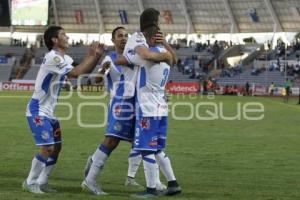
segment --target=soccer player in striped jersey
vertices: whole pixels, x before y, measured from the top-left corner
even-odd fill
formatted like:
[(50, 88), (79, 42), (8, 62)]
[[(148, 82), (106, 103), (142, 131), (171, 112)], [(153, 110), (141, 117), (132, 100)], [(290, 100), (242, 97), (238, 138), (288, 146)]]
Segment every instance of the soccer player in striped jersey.
[(28, 177), (23, 183), (22, 188), (26, 191), (39, 194), (46, 193), (57, 192), (48, 185), (48, 179), (58, 159), (62, 144), (60, 124), (54, 114), (54, 112), (62, 84), (66, 76), (71, 77), (78, 77), (79, 75), (91, 72), (95, 67), (103, 52), (103, 45), (101, 45), (97, 42), (92, 43), (84, 60), (74, 68), (72, 64), (74, 59), (64, 53), (68, 47), (68, 37), (62, 27), (56, 26), (51, 26), (44, 32), (44, 41), (49, 51), (45, 56), (36, 78), (35, 87), (32, 97), (28, 103), (26, 113), (27, 119), (37, 146), (39, 147), (39, 151), (33, 158), (30, 171)]
[[(127, 43), (129, 47), (125, 48), (124, 55), (128, 62), (135, 65), (138, 70), (138, 75), (136, 87), (137, 92), (136, 105), (136, 116), (134, 150), (140, 151), (142, 155), (147, 186), (146, 191), (136, 194), (135, 197), (150, 198), (159, 195), (155, 188), (155, 184), (158, 177), (158, 165), (168, 180), (168, 187), (165, 195), (172, 195), (180, 193), (181, 189), (177, 182), (173, 172), (169, 158), (165, 155), (164, 151), (166, 140), (168, 107), (165, 98), (165, 86), (173, 60), (168, 64), (164, 62), (155, 63), (144, 59), (139, 52), (148, 51), (148, 45), (153, 46), (156, 42), (156, 36), (159, 29), (157, 25), (144, 27), (143, 32), (136, 33), (136, 38), (130, 38)], [(149, 48), (151, 52), (159, 53), (168, 52), (163, 45)]]

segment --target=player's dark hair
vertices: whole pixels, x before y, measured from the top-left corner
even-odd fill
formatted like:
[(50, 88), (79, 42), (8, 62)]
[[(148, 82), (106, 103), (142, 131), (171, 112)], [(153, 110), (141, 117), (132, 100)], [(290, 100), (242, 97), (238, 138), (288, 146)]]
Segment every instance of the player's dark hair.
[(62, 27), (58, 26), (51, 26), (49, 27), (48, 27), (44, 34), (44, 40), (45, 44), (49, 51), (52, 50), (53, 47), (53, 43), (52, 38), (58, 38), (58, 32), (63, 29)]
[(121, 26), (118, 27), (117, 26), (114, 30), (113, 28), (112, 35), (112, 39), (115, 39), (115, 35), (118, 30), (120, 29), (124, 29), (125, 31), (125, 28)]
[(155, 25), (153, 26), (152, 26), (145, 28), (143, 32), (145, 37), (148, 38), (150, 38), (156, 35), (160, 29), (159, 28), (159, 27)]
[(140, 29), (143, 33), (147, 27), (155, 26), (158, 26), (158, 22), (160, 13), (159, 11), (153, 8), (149, 8), (145, 10), (144, 10), (141, 15), (140, 18)]

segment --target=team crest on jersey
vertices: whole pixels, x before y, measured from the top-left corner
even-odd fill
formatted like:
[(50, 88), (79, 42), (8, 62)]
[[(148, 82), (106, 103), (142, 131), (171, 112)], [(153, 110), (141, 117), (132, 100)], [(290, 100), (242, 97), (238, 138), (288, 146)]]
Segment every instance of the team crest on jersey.
[(43, 126), (44, 122), (43, 123), (43, 118), (39, 116), (35, 116), (37, 117), (34, 117), (33, 121), (36, 126)]
[(41, 136), (43, 140), (45, 140), (49, 139), (49, 133), (46, 131), (42, 131), (42, 132)]
[(112, 128), (116, 131), (121, 131), (122, 130), (122, 126), (121, 123), (117, 122), (113, 125), (115, 126)]
[(57, 56), (56, 56), (53, 58), (54, 62), (59, 63), (61, 62), (61, 59)]
[(114, 112), (115, 116), (120, 116), (122, 110), (120, 105), (118, 105), (114, 107)]
[(140, 127), (143, 129), (149, 129), (150, 127), (150, 120), (146, 118), (142, 118), (142, 120), (140, 122)]

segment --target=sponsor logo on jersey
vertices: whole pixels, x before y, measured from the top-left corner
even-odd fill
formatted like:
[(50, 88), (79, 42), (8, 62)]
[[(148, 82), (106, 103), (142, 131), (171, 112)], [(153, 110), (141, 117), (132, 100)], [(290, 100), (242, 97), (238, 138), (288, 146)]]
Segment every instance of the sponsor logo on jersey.
[(61, 63), (55, 66), (57, 67), (55, 68), (62, 69), (68, 65), (69, 64), (63, 63)]
[(39, 117), (41, 116), (38, 116), (34, 117), (33, 121), (36, 126), (43, 126), (44, 122), (43, 123), (43, 118)]

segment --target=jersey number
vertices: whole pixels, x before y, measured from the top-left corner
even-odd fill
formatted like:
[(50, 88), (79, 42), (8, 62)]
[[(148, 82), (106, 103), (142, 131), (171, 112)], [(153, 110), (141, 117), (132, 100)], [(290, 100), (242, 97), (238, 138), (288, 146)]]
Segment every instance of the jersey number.
[(167, 80), (169, 71), (168, 69), (164, 69), (163, 74), (163, 78), (160, 85), (162, 88), (164, 86)]

